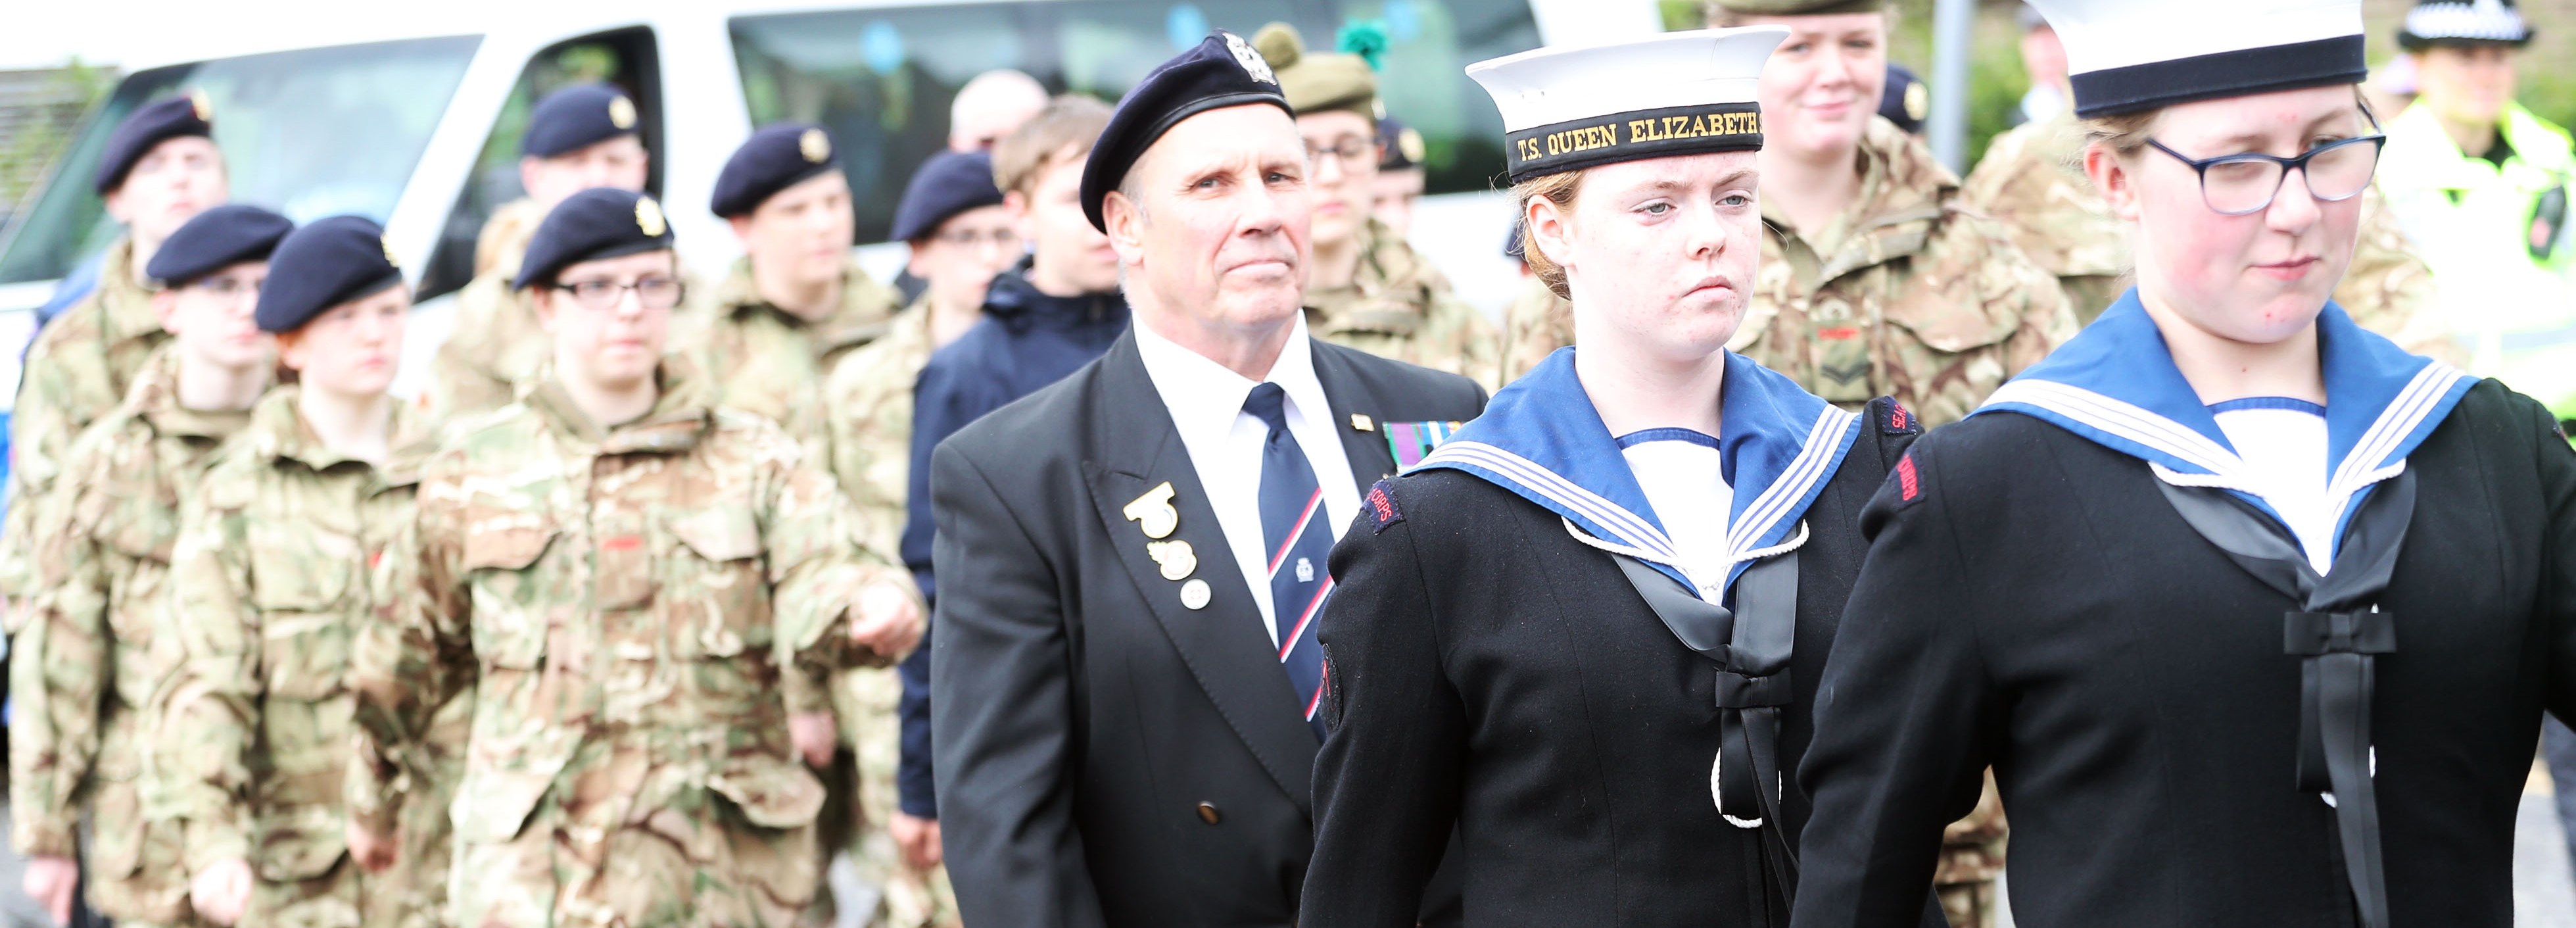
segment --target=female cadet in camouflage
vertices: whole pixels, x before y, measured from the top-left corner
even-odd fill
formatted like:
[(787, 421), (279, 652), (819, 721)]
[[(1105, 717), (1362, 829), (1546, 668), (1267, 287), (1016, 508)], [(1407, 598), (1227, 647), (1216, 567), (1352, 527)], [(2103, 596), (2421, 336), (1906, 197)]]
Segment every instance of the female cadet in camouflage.
[(353, 702), (341, 679), (357, 625), (389, 602), (384, 549), (410, 518), (415, 452), (405, 450), (410, 416), (385, 392), (394, 376), (410, 301), (374, 222), (343, 215), (316, 221), (280, 243), (255, 311), (259, 329), (277, 335), (280, 360), (298, 379), (264, 398), (185, 504), (172, 559), (172, 604), (156, 633), (176, 644), (180, 661), (161, 707), (150, 765), (183, 831), (191, 901), (198, 915), (217, 924), (340, 926), (400, 924), (401, 889), (366, 879), (344, 857), (342, 790)]
[(1371, 216), (1379, 161), (1377, 81), (1366, 55), (1384, 47), (1385, 37), (1363, 27), (1346, 36), (1347, 44), (1370, 51), (1359, 54), (1309, 54), (1296, 30), (1283, 23), (1271, 23), (1253, 39), (1291, 104), (1311, 165), (1315, 209), (1312, 230), (1314, 257), (1304, 289), (1309, 326), (1315, 337), (1382, 356), (1467, 376), (1490, 388), (1497, 386), (1499, 334), (1483, 315), (1453, 295), (1447, 279), (1397, 233)]
[[(687, 362), (661, 354), (679, 287), (668, 225), (656, 201), (632, 192), (596, 188), (568, 198), (538, 227), (518, 281), (551, 336), (553, 373), (518, 403), (462, 432), (425, 468), (416, 534), (418, 594), (364, 637), (351, 680), (368, 733), (355, 768), (392, 795), (426, 709), (415, 681), (438, 667), (462, 668), (477, 693), (458, 803), (449, 921), (472, 926), (787, 926), (819, 883), (813, 823), (825, 796), (821, 782), (791, 755), (782, 685), (791, 673), (813, 684), (837, 667), (889, 663), (909, 650), (920, 629), (920, 608), (904, 573), (861, 552), (848, 504), (823, 472), (803, 465), (798, 444), (766, 419), (711, 408), (706, 386)], [(408, 867), (380, 815), (351, 820), (351, 847), (369, 868)]]
[(12, 616), (15, 716), (10, 787), (13, 850), (28, 856), (25, 889), (67, 925), (75, 881), (74, 834), (85, 810), (92, 820), (88, 893), (92, 907), (130, 927), (190, 923), (177, 830), (149, 822), (142, 788), (147, 706), (175, 660), (171, 640), (152, 636), (153, 615), (165, 601), (180, 494), (192, 490), (220, 444), (247, 423), (247, 411), (271, 382), (272, 342), (251, 320), (269, 256), (292, 222), (262, 208), (234, 205), (202, 212), (169, 236), (146, 268), (160, 285), (150, 303), (173, 342), (144, 365), (124, 403), (88, 429), (61, 460), (64, 479), (32, 522), (38, 595)]

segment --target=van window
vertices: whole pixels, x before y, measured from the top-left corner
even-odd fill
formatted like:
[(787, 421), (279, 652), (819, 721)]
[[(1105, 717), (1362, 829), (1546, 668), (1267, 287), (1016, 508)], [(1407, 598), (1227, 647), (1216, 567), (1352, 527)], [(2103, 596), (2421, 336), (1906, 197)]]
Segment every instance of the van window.
[(180, 92), (202, 91), (214, 110), (215, 140), (224, 152), (233, 200), (275, 208), (300, 223), (337, 214), (359, 214), (381, 222), (390, 215), (481, 40), (477, 35), (395, 41), (237, 57), (145, 70), (128, 77), (90, 119), (35, 204), (0, 239), (0, 283), (55, 280), (114, 240), (119, 230), (90, 184), (110, 132), (134, 108)]
[(474, 277), (477, 242), (486, 220), (500, 207), (525, 195), (520, 178), (521, 143), (533, 107), (546, 95), (565, 86), (588, 82), (608, 82), (621, 88), (637, 103), (639, 136), (650, 153), (647, 190), (658, 196), (662, 188), (664, 123), (656, 42), (649, 27), (634, 27), (580, 37), (550, 46), (533, 56), (505, 102), (446, 221), (416, 291), (421, 302), (461, 288)]
[(1427, 143), (1428, 193), (1490, 190), (1504, 167), (1500, 118), (1486, 95), (1462, 74), (1469, 62), (1537, 47), (1540, 38), (1527, 0), (1058, 0), (1051, 2), (983, 3), (738, 17), (730, 24), (747, 106), (755, 125), (788, 120), (822, 123), (836, 135), (853, 192), (860, 242), (883, 241), (910, 172), (946, 145), (949, 105), (959, 87), (978, 73), (995, 68), (1021, 69), (1056, 91), (1084, 92), (1113, 102), (1154, 66), (1219, 27), (1248, 37), (1271, 20), (1295, 24), (1311, 48), (1330, 49), (1344, 23), (1377, 20), (1390, 37), (1379, 89), (1388, 112), (1418, 129)]

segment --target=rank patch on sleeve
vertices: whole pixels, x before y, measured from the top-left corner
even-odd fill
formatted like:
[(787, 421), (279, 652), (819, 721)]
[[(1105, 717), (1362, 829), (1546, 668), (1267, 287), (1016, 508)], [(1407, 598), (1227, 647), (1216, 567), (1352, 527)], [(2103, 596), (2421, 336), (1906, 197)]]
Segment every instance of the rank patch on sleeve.
[(1382, 479), (1374, 484), (1365, 496), (1363, 502), (1366, 514), (1370, 521), (1372, 534), (1382, 533), (1387, 527), (1402, 521), (1403, 517), (1393, 500), (1390, 481)]
[(1894, 469), (1900, 498), (1900, 504), (1911, 504), (1921, 497), (1921, 484), (1916, 465), (1909, 450), (1900, 460)]
[(1921, 426), (1919, 419), (1901, 403), (1891, 400), (1884, 408), (1881, 417), (1881, 434), (1896, 435), (1920, 434)]

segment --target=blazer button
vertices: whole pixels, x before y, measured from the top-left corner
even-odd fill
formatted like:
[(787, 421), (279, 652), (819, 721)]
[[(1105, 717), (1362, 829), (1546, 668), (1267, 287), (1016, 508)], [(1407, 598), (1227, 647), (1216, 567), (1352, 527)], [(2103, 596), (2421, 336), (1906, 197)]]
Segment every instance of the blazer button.
[(1217, 825), (1221, 820), (1221, 814), (1218, 808), (1211, 803), (1201, 801), (1196, 808), (1198, 817), (1208, 825)]

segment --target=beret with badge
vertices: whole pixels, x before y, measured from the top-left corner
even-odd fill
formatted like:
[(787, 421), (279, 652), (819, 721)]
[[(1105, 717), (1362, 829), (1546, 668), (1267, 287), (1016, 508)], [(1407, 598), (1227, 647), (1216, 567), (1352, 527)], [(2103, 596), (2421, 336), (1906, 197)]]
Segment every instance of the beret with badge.
[(1547, 47), (1471, 64), (1465, 72), (1493, 97), (1505, 127), (1508, 179), (1513, 183), (1602, 165), (1664, 157), (1759, 150), (1764, 142), (1756, 88), (1765, 62), (1789, 31), (1782, 26), (1759, 26), (1667, 33), (1640, 40), (1593, 46)]
[(1252, 45), (1233, 33), (1216, 31), (1192, 48), (1154, 68), (1121, 100), (1086, 161), (1080, 187), (1081, 204), (1093, 227), (1107, 231), (1102, 208), (1108, 194), (1123, 182), (1129, 170), (1159, 138), (1186, 118), (1211, 110), (1248, 105), (1272, 105), (1293, 116), (1294, 112), (1281, 92), (1277, 76)]
[(1914, 72), (1902, 65), (1891, 62), (1886, 65), (1886, 76), (1877, 110), (1877, 115), (1887, 119), (1909, 134), (1920, 134), (1929, 113), (1929, 89)]
[(672, 248), (675, 239), (659, 203), (647, 194), (614, 188), (590, 188), (568, 197), (547, 215), (530, 238), (514, 288), (522, 290), (555, 282), (558, 274), (572, 264)]
[(207, 209), (183, 224), (167, 237), (145, 266), (145, 275), (167, 287), (181, 286), (236, 264), (266, 260), (294, 228), (292, 221), (272, 211), (245, 204), (225, 204)]
[(254, 320), (259, 330), (277, 335), (294, 331), (331, 308), (350, 301), (369, 297), (404, 282), (378, 224), (364, 217), (343, 215), (317, 220), (286, 235), (269, 257), (269, 273), (256, 302)]
[(138, 163), (162, 142), (181, 137), (211, 137), (211, 105), (202, 91), (159, 101), (140, 107), (122, 121), (110, 134), (94, 178), (94, 188), (101, 196), (116, 191)]
[(1287, 23), (1273, 22), (1258, 30), (1251, 42), (1274, 73), (1279, 87), (1293, 113), (1304, 114), (1343, 110), (1374, 120), (1379, 114), (1376, 76), (1364, 54), (1307, 52), (1300, 34)]
[(820, 126), (798, 123), (781, 123), (758, 129), (730, 156), (715, 181), (710, 210), (719, 217), (728, 219), (751, 214), (764, 202), (786, 188), (839, 168), (839, 155), (828, 133)]
[(2322, 86), (2358, 84), (2367, 77), (2363, 20), (2359, 0), (2288, 0), (2250, 5), (2241, 0), (2165, 0), (2142, 5), (2130, 0), (2030, 0), (2052, 26), (2065, 47), (2076, 115), (2087, 119), (2152, 110), (2183, 103)]
[(970, 210), (1002, 203), (1004, 198), (995, 182), (991, 158), (988, 153), (943, 151), (923, 163), (910, 180), (894, 216), (891, 240), (913, 242), (932, 234), (949, 218)]
[(1378, 121), (1378, 142), (1381, 148), (1380, 168), (1383, 172), (1421, 167), (1427, 155), (1425, 140), (1419, 131), (1393, 117), (1388, 117)]
[(562, 88), (541, 99), (533, 109), (521, 145), (523, 155), (541, 158), (558, 157), (613, 138), (640, 134), (638, 112), (632, 100), (616, 87), (598, 83), (585, 83)]

